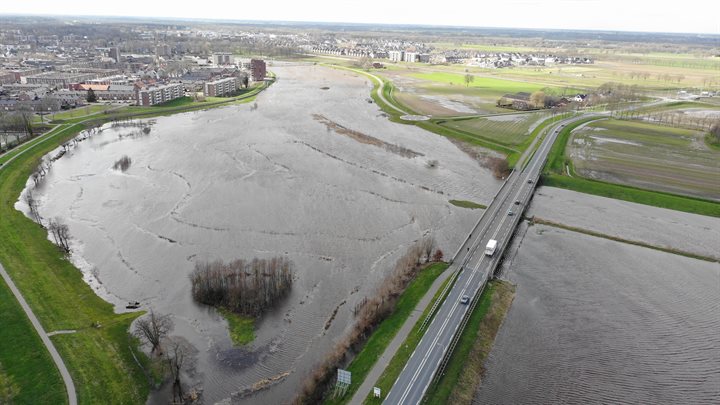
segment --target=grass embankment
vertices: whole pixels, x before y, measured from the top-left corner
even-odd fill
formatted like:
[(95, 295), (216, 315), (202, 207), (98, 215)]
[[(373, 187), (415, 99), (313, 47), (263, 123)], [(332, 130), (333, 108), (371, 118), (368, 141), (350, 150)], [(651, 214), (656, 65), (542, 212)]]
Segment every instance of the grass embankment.
[(55, 113), (45, 114), (44, 118), (40, 116), (36, 115), (33, 122), (38, 123), (44, 121), (48, 121), (53, 124), (57, 123), (60, 121), (75, 118), (96, 114), (111, 108), (113, 107), (111, 105), (93, 104), (83, 107), (79, 107), (72, 109), (61, 111)]
[(495, 337), (500, 328), (514, 298), (515, 286), (506, 281), (494, 280), (489, 282), (469, 320), (451, 357), (444, 374), (435, 384), (431, 385), (426, 395), (426, 403), (433, 404), (471, 404), (475, 393), (480, 384), (484, 371), (484, 364), (494, 343)]
[[(47, 231), (15, 209), (14, 205), (27, 180), (38, 164), (40, 158), (61, 143), (74, 136), (75, 132), (69, 129), (51, 140), (40, 144), (6, 165), (0, 174), (0, 227), (0, 260), (47, 331), (62, 330), (77, 330), (77, 333), (58, 335), (51, 337), (72, 375), (80, 403), (143, 403), (148, 393), (148, 385), (144, 375), (133, 359), (127, 330), (138, 313), (115, 315), (110, 304), (99, 298), (83, 280), (81, 274), (47, 238)], [(45, 387), (38, 390), (32, 379), (16, 381), (28, 395), (42, 397)], [(46, 353), (37, 336), (30, 336), (20, 344), (33, 344), (33, 350)], [(50, 367), (34, 369), (35, 375), (52, 374), (55, 369), (51, 363)], [(20, 360), (13, 356), (2, 363), (8, 368), (15, 368)], [(3, 329), (25, 328), (23, 323), (3, 324)], [(18, 341), (4, 342), (3, 346), (10, 345), (14, 349)], [(91, 327), (92, 323), (100, 323), (100, 328)], [(63, 383), (56, 382), (49, 387)]]
[(227, 310), (223, 308), (217, 308), (217, 312), (227, 320), (229, 328), (229, 332), (232, 343), (236, 346), (241, 346), (252, 342), (255, 337), (254, 331), (255, 323), (253, 318), (239, 315)]
[[(60, 375), (51, 358), (21, 307), (4, 281), (0, 277), (0, 343), (0, 368), (19, 389), (13, 400), (17, 404), (62, 404), (67, 402), (66, 390)], [(0, 391), (4, 383), (0, 380)], [(0, 394), (0, 402), (4, 398)]]
[(600, 119), (600, 117), (591, 117), (579, 120), (572, 123), (563, 128), (560, 132), (548, 155), (545, 169), (550, 172), (560, 174), (564, 173), (565, 167), (572, 164), (570, 160), (566, 155), (566, 146), (574, 129), (582, 125), (594, 120)]
[(395, 310), (392, 315), (385, 319), (372, 334), (363, 348), (346, 369), (352, 372), (353, 382), (343, 398), (330, 398), (323, 403), (328, 404), (340, 404), (347, 403), (363, 382), (366, 376), (380, 357), (420, 301), (425, 295), (439, 275), (448, 268), (448, 263), (434, 263), (421, 271), (410, 283), (398, 300)]
[[(448, 284), (454, 282), (454, 278), (451, 274), (440, 287), (415, 324), (405, 340), (392, 358), (374, 386), (381, 388), (384, 397), (386, 396), (412, 354), (423, 335), (420, 330), (425, 320), (430, 314), (433, 305), (436, 301), (445, 299), (441, 295)], [(373, 397), (370, 391), (363, 402), (365, 404), (381, 404), (382, 400)], [(431, 318), (434, 317), (434, 313)]]
[[(579, 177), (574, 171), (572, 163), (566, 155), (566, 147), (574, 129), (581, 125), (598, 118), (587, 118), (566, 126), (560, 133), (548, 156), (547, 162), (541, 180), (543, 185), (568, 189), (585, 193), (637, 203), (708, 216), (720, 217), (720, 203), (703, 199), (644, 189), (631, 186), (616, 184)], [(569, 169), (573, 177), (566, 175)]]
[(471, 201), (461, 200), (449, 200), (449, 203), (456, 206), (464, 208), (475, 209), (485, 209), (488, 207), (485, 205), (476, 203)]

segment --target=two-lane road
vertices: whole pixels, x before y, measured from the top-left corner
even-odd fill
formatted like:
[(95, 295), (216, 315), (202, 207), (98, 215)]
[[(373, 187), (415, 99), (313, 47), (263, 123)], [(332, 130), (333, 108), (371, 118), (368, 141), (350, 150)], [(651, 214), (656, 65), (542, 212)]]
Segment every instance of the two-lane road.
[[(478, 298), (486, 283), (490, 278), (502, 253), (534, 191), (535, 186), (553, 143), (561, 129), (567, 124), (580, 118), (576, 117), (558, 123), (553, 126), (530, 161), (523, 170), (513, 172), (461, 248), (460, 252), (454, 262), (454, 266), (460, 266), (461, 270), (454, 285), (429, 326), (385, 400), (385, 404), (399, 405), (420, 403), (424, 396), (451, 344), (470, 306), (462, 303), (461, 298), (466, 295), (473, 300)], [(497, 240), (497, 247), (492, 257), (485, 254), (485, 247), (490, 239)]]

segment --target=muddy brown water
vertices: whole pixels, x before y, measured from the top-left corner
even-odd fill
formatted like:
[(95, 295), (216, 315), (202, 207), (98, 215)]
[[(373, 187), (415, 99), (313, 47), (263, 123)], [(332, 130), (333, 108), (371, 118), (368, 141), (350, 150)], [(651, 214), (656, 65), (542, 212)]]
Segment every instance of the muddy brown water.
[[(252, 103), (153, 119), (150, 134), (140, 134), (137, 127), (110, 126), (80, 144), (55, 163), (43, 184), (34, 191), (44, 218), (61, 217), (69, 226), (72, 239), (72, 259), (98, 294), (123, 311), (127, 301), (140, 301), (142, 308), (172, 315), (175, 325), (172, 334), (183, 338), (197, 350), (185, 381), (203, 390), (204, 403), (282, 403), (291, 399), (310, 370), (351, 325), (353, 305), (371, 292), (401, 254), (420, 236), (431, 233), (447, 256), (452, 255), (482, 212), (450, 206), (448, 199), (466, 199), (487, 205), (501, 184), (448, 140), (412, 126), (390, 123), (376, 105), (366, 102), (372, 84), (352, 73), (319, 67), (272, 67), (280, 80)], [(286, 254), (295, 264), (296, 276), (292, 294), (258, 323), (255, 341), (247, 347), (232, 348), (224, 321), (211, 309), (192, 302), (188, 275), (197, 260), (268, 257)], [(344, 127), (422, 154), (414, 157), (401, 156), (385, 147), (360, 143), (312, 118), (317, 113)], [(237, 394), (256, 382), (289, 373), (266, 390), (242, 399)], [(125, 173), (112, 169), (113, 163), (125, 154), (133, 160)], [(346, 300), (328, 330), (324, 327), (337, 305)], [(428, 168), (427, 160), (438, 160), (436, 168)]]
[(518, 251), (508, 262), (503, 275), (517, 284), (516, 297), (488, 357), (485, 376), (473, 402), (483, 404), (629, 403), (636, 404), (707, 404), (720, 403), (720, 264), (697, 260), (536, 224), (528, 229)]

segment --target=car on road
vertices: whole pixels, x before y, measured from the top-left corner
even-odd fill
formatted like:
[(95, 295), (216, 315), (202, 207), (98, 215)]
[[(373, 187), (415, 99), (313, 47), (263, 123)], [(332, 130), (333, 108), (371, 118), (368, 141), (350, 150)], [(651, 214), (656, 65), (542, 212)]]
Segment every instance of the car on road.
[(516, 205), (520, 205), (520, 200), (515, 200), (514, 204)]
[(533, 180), (532, 179), (528, 179), (527, 183), (530, 184), (534, 183), (533, 182)]
[(462, 304), (467, 305), (469, 303), (470, 299), (468, 295), (463, 295), (460, 301), (461, 303)]
[(513, 216), (514, 214), (515, 213), (511, 210), (509, 211), (508, 211), (507, 215), (509, 216)]

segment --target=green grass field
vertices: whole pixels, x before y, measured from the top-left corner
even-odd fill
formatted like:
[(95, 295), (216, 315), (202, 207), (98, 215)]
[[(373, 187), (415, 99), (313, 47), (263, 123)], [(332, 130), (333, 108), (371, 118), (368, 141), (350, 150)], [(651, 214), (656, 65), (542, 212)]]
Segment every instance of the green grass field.
[(218, 313), (226, 319), (228, 323), (229, 333), (231, 340), (235, 346), (241, 346), (252, 342), (255, 337), (254, 330), (255, 326), (255, 322), (253, 318), (239, 315), (227, 310), (223, 308), (219, 308)]
[(464, 208), (473, 209), (485, 209), (488, 207), (487, 206), (470, 201), (462, 200), (449, 200), (449, 203), (456, 206)]
[[(112, 106), (106, 105), (88, 105), (88, 106), (71, 109), (70, 110), (60, 111), (54, 114), (47, 114), (43, 117), (45, 122), (71, 119), (90, 115), (94, 114), (99, 113), (108, 109), (112, 108)], [(33, 122), (41, 122), (41, 116), (36, 116)]]
[[(14, 404), (62, 404), (67, 403), (67, 394), (61, 377), (51, 358), (19, 304), (4, 281), (0, 277), (0, 334), (0, 364), (0, 368), (15, 384), (19, 389), (17, 395), (14, 399)], [(0, 392), (3, 385), (0, 381)], [(0, 403), (3, 397), (0, 393)]]
[(326, 400), (324, 404), (340, 404), (347, 403), (363, 382), (367, 374), (403, 325), (405, 321), (440, 274), (447, 269), (448, 265), (444, 263), (435, 263), (422, 270), (408, 286), (399, 298), (394, 313), (383, 321), (372, 334), (363, 348), (348, 366), (347, 370), (351, 371), (353, 376), (353, 382), (343, 398), (333, 398)]
[(466, 86), (464, 79), (464, 74), (456, 73), (435, 72), (431, 73), (412, 73), (408, 76), (437, 84), (441, 84), (443, 88), (447, 85), (455, 87), (466, 88), (482, 91), (486, 95), (490, 95), (499, 97), (506, 93), (523, 92), (533, 92), (548, 87), (541, 84), (531, 83), (487, 77), (475, 76), (473, 82)]

